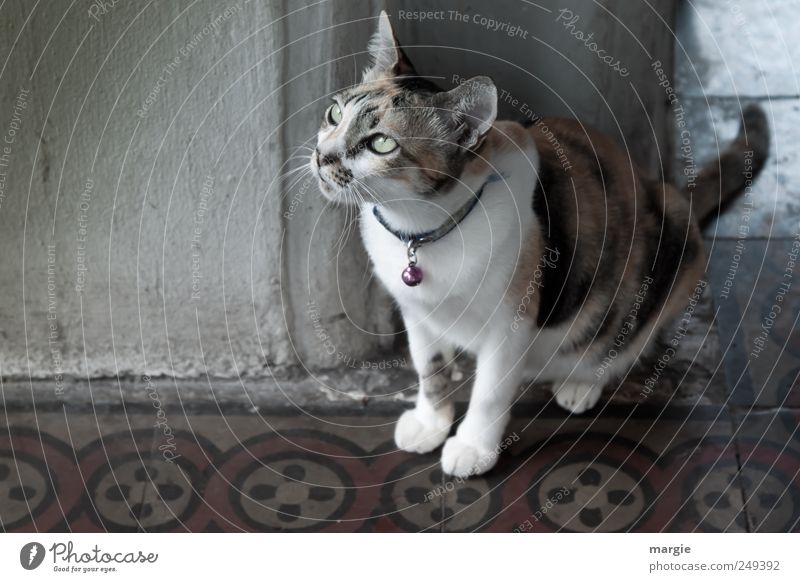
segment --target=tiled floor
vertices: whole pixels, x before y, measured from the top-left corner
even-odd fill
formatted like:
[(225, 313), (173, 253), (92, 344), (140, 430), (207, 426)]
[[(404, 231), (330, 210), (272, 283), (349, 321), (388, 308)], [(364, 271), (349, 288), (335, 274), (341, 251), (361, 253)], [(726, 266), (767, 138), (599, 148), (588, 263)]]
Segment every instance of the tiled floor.
[(267, 416), (230, 411), (165, 409), (170, 433), (153, 429), (154, 415), (143, 406), (128, 403), (126, 414), (63, 410), (33, 414), (9, 412), (9, 427), (0, 431), (0, 517), (6, 531), (501, 531), (798, 531), (800, 527), (800, 440), (796, 431), (800, 410), (750, 411), (709, 404), (693, 406), (612, 404), (592, 415), (572, 419), (552, 405), (521, 404), (508, 431), (508, 447), (495, 470), (485, 477), (463, 481), (441, 475), (437, 454), (412, 455), (396, 451), (391, 440), (395, 412), (387, 409), (321, 418), (289, 412)]
[[(800, 266), (793, 266), (800, 204), (797, 122), (800, 100), (790, 59), (773, 58), (758, 31), (776, 18), (786, 25), (799, 9), (779, 0), (773, 12), (740, 2), (741, 18), (725, 3), (701, 0), (683, 17), (681, 39), (691, 58), (680, 60), (676, 86), (689, 116), (698, 158), (712, 157), (716, 146), (735, 134), (740, 94), (763, 103), (775, 127), (771, 160), (752, 193), (753, 207), (745, 234), (739, 228), (747, 211), (743, 200), (707, 231), (710, 286), (689, 333), (654, 397), (641, 398), (641, 374), (632, 374), (617, 391), (608, 392), (596, 412), (571, 418), (536, 392), (520, 402), (508, 431), (510, 442), (497, 467), (484, 477), (461, 481), (442, 476), (437, 453), (421, 456), (396, 451), (392, 441), (393, 423), (403, 405), (380, 401), (333, 412), (323, 407), (251, 410), (239, 404), (188, 403), (162, 388), (163, 408), (156, 409), (140, 386), (125, 390), (125, 401), (97, 411), (85, 402), (65, 407), (4, 402), (0, 419), (0, 524), (5, 531), (250, 531), (800, 531), (800, 281)], [(711, 44), (701, 22), (717, 27), (740, 27), (755, 48), (748, 59), (739, 58), (740, 36), (717, 31)]]
[(737, 461), (716, 478), (718, 488), (734, 475), (738, 481), (727, 489), (741, 488), (748, 531), (797, 531), (800, 527), (800, 490), (797, 483), (800, 472), (800, 334), (797, 329), (800, 312), (800, 265), (796, 264), (800, 250), (800, 182), (797, 119), (800, 112), (800, 85), (793, 64), (797, 46), (787, 42), (784, 33), (800, 12), (798, 3), (782, 0), (753, 4), (700, 0), (682, 13), (676, 86), (688, 115), (696, 155), (701, 160), (713, 158), (721, 145), (736, 134), (743, 103), (757, 102), (766, 110), (772, 130), (771, 153), (763, 173), (750, 190), (706, 231), (710, 259), (709, 272), (727, 387), (724, 403), (731, 413)]
[[(462, 482), (443, 479), (436, 455), (414, 456), (395, 451), (391, 441), (391, 416), (343, 417), (299, 421), (294, 415), (263, 418), (251, 415), (195, 414), (174, 426), (176, 459), (168, 463), (158, 450), (160, 435), (134, 427), (148, 422), (146, 414), (102, 418), (106, 430), (100, 439), (89, 430), (80, 435), (72, 426), (87, 425), (88, 413), (40, 413), (38, 421), (48, 432), (31, 431), (25, 414), (2, 436), (0, 475), (4, 527), (8, 530), (187, 530), (396, 531), (489, 529), (510, 532), (547, 501), (549, 491), (567, 487), (571, 493), (537, 523), (537, 529), (668, 529), (682, 502), (688, 476), (710, 458), (735, 466), (735, 452), (730, 443), (730, 421), (715, 423), (713, 417), (657, 423), (645, 418), (625, 421), (627, 413), (566, 423), (558, 411), (547, 409), (534, 422), (518, 420), (508, 434), (520, 436), (491, 477)], [(741, 510), (741, 496), (727, 508), (734, 529)]]

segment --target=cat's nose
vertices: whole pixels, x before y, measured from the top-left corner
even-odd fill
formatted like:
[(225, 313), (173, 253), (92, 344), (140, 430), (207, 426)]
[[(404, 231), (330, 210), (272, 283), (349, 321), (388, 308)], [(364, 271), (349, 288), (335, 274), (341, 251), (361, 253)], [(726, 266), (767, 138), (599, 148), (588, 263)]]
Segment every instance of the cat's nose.
[(322, 154), (319, 149), (316, 150), (317, 162), (318, 166), (320, 167), (332, 164), (338, 161), (340, 157), (338, 154)]

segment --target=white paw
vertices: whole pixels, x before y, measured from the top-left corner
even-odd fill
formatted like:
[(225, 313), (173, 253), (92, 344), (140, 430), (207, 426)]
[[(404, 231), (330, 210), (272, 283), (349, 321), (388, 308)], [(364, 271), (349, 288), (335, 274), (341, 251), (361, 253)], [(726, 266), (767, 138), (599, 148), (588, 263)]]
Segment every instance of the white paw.
[(443, 417), (434, 419), (429, 423), (425, 423), (418, 417), (416, 409), (405, 411), (398, 419), (395, 430), (395, 442), (400, 449), (415, 453), (427, 453), (440, 446), (446, 440), (452, 422)]
[(457, 435), (448, 439), (442, 451), (441, 463), (443, 472), (451, 476), (463, 478), (482, 474), (488, 471), (497, 463), (498, 453), (493, 450), (482, 450), (461, 440)]
[(592, 384), (570, 383), (565, 383), (554, 389), (555, 399), (560, 406), (574, 414), (580, 414), (592, 408), (597, 404), (602, 392), (602, 386)]

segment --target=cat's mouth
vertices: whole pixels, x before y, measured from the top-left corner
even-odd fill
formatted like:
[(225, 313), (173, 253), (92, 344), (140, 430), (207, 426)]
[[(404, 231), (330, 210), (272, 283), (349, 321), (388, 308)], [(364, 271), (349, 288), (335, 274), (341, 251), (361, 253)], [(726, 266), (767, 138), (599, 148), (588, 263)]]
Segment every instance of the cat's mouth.
[(324, 196), (330, 200), (337, 201), (339, 197), (338, 195), (341, 189), (334, 184), (330, 182), (324, 177), (322, 172), (316, 168), (315, 173), (317, 180), (319, 189)]
[(327, 198), (333, 201), (340, 201), (342, 193), (352, 181), (353, 177), (351, 171), (345, 168), (335, 168), (331, 169), (329, 165), (322, 169), (317, 162), (312, 158), (311, 166), (314, 174), (317, 179), (319, 188), (322, 194)]
[(319, 182), (321, 187), (325, 189), (327, 191), (333, 190), (333, 185), (328, 182), (324, 177), (321, 172), (317, 171), (317, 178)]

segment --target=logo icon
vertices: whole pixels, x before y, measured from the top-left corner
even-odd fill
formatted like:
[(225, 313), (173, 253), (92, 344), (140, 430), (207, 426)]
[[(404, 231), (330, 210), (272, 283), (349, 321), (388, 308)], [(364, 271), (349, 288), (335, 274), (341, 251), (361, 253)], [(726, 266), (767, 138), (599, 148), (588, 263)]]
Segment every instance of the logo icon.
[(20, 552), (20, 562), (23, 568), (27, 570), (33, 570), (40, 566), (45, 557), (45, 549), (42, 544), (35, 542), (30, 542), (23, 546)]

